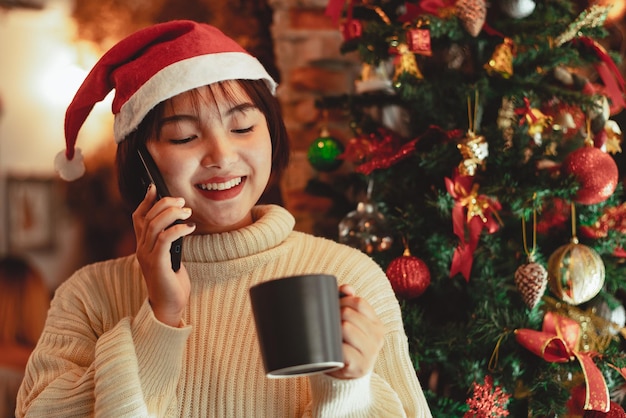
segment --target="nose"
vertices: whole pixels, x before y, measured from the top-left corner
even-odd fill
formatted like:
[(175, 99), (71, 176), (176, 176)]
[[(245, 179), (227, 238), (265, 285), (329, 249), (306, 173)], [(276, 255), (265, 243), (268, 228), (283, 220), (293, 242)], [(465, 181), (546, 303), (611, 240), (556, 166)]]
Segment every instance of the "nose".
[(233, 142), (223, 135), (212, 135), (209, 140), (205, 142), (204, 152), (201, 163), (206, 167), (214, 167), (225, 168), (237, 161), (238, 157), (237, 148)]

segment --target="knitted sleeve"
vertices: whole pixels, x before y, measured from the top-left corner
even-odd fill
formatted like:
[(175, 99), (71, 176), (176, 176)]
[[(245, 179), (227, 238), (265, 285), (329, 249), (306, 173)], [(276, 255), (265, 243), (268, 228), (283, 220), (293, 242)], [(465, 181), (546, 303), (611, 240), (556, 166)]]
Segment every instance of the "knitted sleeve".
[(373, 307), (386, 328), (385, 341), (376, 363), (373, 373), (360, 379), (348, 380), (337, 379), (324, 374), (310, 376), (312, 403), (307, 412), (307, 416), (324, 417), (411, 417), (430, 418), (431, 413), (409, 356), (407, 336), (404, 331), (399, 304), (388, 280), (381, 268), (367, 255), (351, 248), (333, 243), (323, 243), (319, 238), (303, 252), (316, 259), (314, 269), (336, 275), (339, 284), (349, 283), (355, 288), (356, 294), (367, 300)]
[(129, 258), (121, 262), (107, 262), (85, 267), (77, 272), (57, 289), (42, 336), (28, 363), (24, 380), (18, 394), (16, 415), (20, 417), (81, 416), (132, 417), (163, 416), (168, 408), (175, 406), (175, 390), (181, 368), (185, 344), (190, 333), (190, 327), (173, 328), (160, 323), (152, 314), (134, 258)]

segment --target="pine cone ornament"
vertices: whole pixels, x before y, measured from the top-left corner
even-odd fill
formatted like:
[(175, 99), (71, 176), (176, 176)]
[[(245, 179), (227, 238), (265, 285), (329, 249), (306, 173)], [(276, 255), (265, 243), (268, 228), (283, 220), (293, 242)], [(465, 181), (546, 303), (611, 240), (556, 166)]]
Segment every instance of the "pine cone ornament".
[(456, 10), (456, 16), (461, 20), (464, 27), (471, 36), (477, 37), (486, 21), (487, 9), (485, 0), (458, 0), (455, 6)]
[(534, 262), (528, 262), (517, 269), (514, 276), (516, 286), (520, 292), (525, 303), (531, 310), (535, 307), (545, 292), (548, 282), (548, 272), (542, 265)]

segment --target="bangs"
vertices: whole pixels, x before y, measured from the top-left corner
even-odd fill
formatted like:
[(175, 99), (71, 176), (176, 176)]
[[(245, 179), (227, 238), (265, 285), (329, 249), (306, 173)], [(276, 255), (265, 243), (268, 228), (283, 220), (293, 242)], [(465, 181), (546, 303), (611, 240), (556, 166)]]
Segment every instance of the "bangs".
[[(209, 107), (218, 108), (218, 103), (226, 102), (233, 105), (238, 104), (243, 99), (253, 102), (252, 98), (248, 95), (245, 88), (236, 80), (228, 80), (193, 89), (166, 100), (158, 104), (144, 121), (150, 133), (146, 139), (147, 141), (154, 140), (160, 140), (159, 136), (161, 125), (160, 121), (164, 118), (166, 111), (170, 111), (175, 114), (175, 104), (176, 98), (183, 96), (187, 96), (195, 115), (199, 115), (201, 107)], [(216, 111), (216, 116), (221, 119), (221, 114)], [(257, 102), (253, 105), (259, 107)]]

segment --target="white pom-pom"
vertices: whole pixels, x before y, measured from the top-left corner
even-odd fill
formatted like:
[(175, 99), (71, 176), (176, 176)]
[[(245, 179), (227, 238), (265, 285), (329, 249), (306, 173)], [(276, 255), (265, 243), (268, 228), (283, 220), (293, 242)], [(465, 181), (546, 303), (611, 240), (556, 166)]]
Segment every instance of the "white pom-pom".
[(55, 157), (54, 164), (55, 169), (63, 180), (68, 181), (73, 181), (83, 176), (85, 170), (84, 159), (80, 148), (76, 148), (73, 160), (68, 160), (64, 151), (59, 152)]

